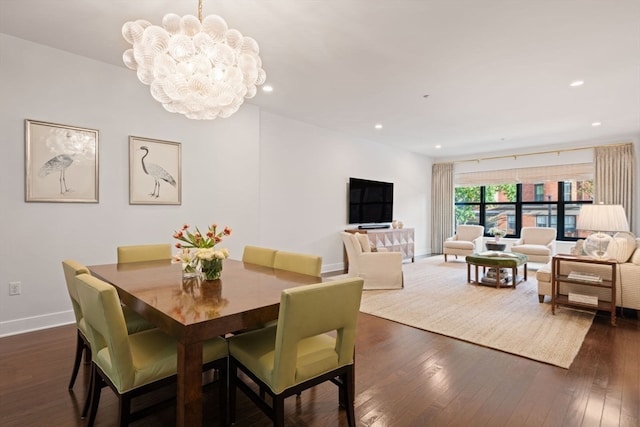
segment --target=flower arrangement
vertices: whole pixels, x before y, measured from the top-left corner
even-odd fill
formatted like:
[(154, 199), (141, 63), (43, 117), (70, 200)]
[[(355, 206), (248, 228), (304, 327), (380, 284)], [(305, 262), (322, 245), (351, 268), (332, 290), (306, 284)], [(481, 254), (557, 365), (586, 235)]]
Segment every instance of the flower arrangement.
[(493, 235), (497, 239), (504, 237), (507, 233), (507, 231), (496, 227), (492, 227), (489, 231), (489, 234)]
[(183, 268), (183, 273), (185, 277), (195, 277), (200, 270), (206, 280), (214, 280), (219, 278), (222, 270), (222, 260), (229, 256), (229, 251), (225, 248), (215, 249), (215, 246), (222, 241), (224, 237), (230, 236), (232, 230), (226, 225), (222, 231), (218, 231), (217, 223), (209, 226), (206, 233), (202, 234), (196, 226), (195, 231), (191, 232), (189, 224), (184, 224), (181, 229), (174, 233), (173, 237), (179, 241), (174, 246), (182, 251), (175, 257), (176, 261), (182, 262)]

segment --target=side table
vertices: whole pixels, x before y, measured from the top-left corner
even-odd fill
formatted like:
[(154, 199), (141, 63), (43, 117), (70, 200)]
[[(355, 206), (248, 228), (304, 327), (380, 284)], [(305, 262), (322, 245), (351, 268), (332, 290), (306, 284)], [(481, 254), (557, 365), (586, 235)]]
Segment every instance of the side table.
[[(551, 275), (552, 285), (552, 296), (551, 300), (552, 308), (552, 314), (555, 315), (556, 307), (563, 306), (585, 309), (593, 309), (597, 310), (610, 311), (611, 321), (611, 325), (616, 326), (616, 260), (601, 260), (588, 257), (559, 254), (552, 257), (552, 271)], [(601, 278), (597, 279), (580, 279), (570, 278), (569, 275), (561, 274), (561, 262), (570, 261), (573, 263), (598, 264), (610, 266), (612, 270), (611, 275), (611, 280)], [(604, 301), (597, 299), (594, 304), (574, 300), (570, 299), (569, 294), (562, 294), (560, 288), (560, 283), (569, 283), (586, 287), (590, 287), (610, 289), (611, 294), (610, 301)]]

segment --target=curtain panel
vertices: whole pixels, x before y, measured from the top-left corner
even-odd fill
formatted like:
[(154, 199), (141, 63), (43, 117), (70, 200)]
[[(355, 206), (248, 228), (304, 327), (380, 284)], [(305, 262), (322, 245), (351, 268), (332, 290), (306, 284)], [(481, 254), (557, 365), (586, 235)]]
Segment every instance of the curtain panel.
[(637, 193), (636, 185), (634, 151), (632, 143), (616, 146), (610, 146), (596, 147), (595, 152), (594, 203), (598, 203), (622, 205), (625, 211), (631, 231), (634, 227), (633, 221), (634, 215), (634, 197)]
[(432, 192), (431, 215), (432, 219), (431, 230), (431, 252), (435, 254), (439, 254), (443, 253), (443, 243), (446, 238), (454, 234), (454, 167), (453, 163), (442, 163), (432, 165)]

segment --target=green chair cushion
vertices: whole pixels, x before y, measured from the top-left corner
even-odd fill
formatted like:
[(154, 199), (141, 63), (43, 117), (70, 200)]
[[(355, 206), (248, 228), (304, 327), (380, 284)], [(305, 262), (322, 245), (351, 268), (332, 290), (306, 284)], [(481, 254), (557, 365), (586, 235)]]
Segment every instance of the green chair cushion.
[(122, 307), (123, 315), (124, 315), (128, 333), (131, 334), (139, 332), (146, 330), (155, 328), (155, 326), (137, 313), (128, 307), (123, 305)]

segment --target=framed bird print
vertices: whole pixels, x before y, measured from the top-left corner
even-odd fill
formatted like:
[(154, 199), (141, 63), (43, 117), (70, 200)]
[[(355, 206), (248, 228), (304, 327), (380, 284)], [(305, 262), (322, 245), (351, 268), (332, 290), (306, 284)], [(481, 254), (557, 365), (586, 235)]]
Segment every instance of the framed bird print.
[(98, 130), (25, 119), (25, 202), (53, 202), (98, 203), (99, 197), (98, 144), (99, 134)]
[(130, 204), (181, 205), (181, 144), (176, 142), (164, 141), (133, 136), (129, 138)]

